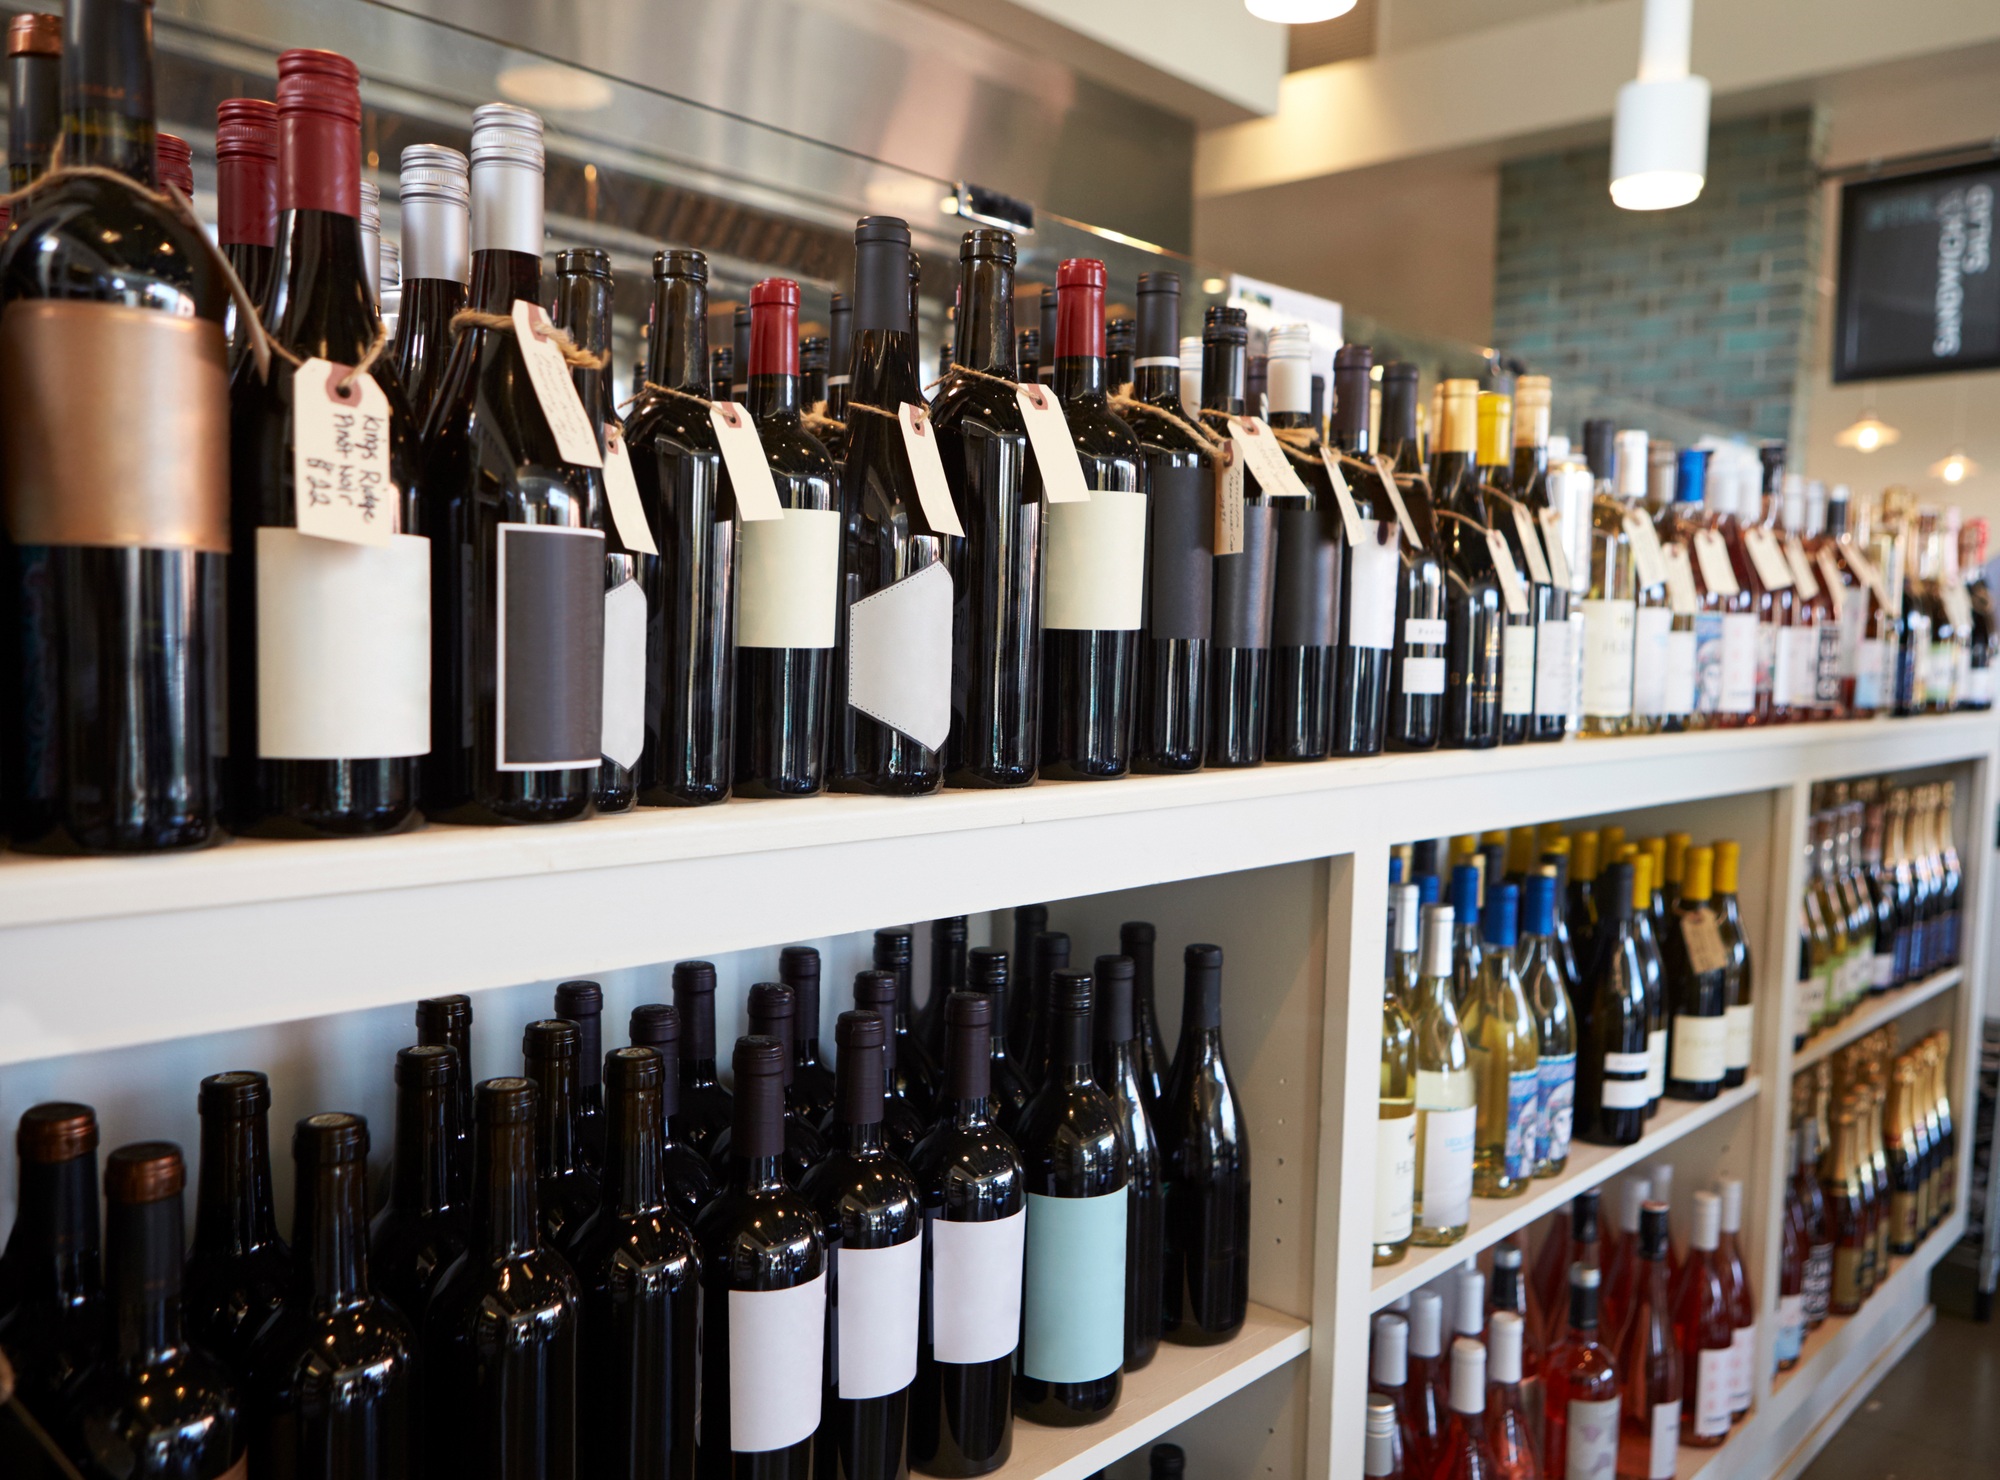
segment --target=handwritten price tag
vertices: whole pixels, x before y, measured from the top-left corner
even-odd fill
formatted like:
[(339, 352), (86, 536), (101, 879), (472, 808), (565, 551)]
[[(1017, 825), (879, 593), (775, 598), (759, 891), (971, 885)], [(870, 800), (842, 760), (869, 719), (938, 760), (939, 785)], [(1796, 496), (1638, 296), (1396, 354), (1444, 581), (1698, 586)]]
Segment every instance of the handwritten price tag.
[(1294, 470), (1282, 446), (1269, 426), (1257, 417), (1232, 416), (1229, 420), (1229, 431), (1245, 465), (1267, 496), (1310, 498), (1309, 490)]
[(1544, 508), (1537, 511), (1553, 585), (1568, 591), (1572, 583), (1572, 574), (1563, 535), (1561, 514), (1556, 508)]
[(1761, 528), (1751, 528), (1744, 531), (1744, 542), (1757, 577), (1768, 592), (1791, 588), (1793, 578), (1784, 553), (1775, 536), (1768, 530)]
[(1323, 448), (1321, 455), (1332, 485), (1342, 519), (1347, 543), (1351, 546), (1358, 545), (1360, 516), (1337, 456), (1329, 449)]
[(1240, 554), (1244, 547), (1244, 471), (1242, 459), (1234, 443), (1224, 443), (1215, 459), (1216, 500), (1215, 552), (1217, 556)]
[(1807, 600), (1817, 599), (1819, 591), (1819, 584), (1800, 542), (1797, 537), (1788, 535), (1783, 547), (1784, 556), (1791, 573), (1794, 585)]
[(1528, 594), (1505, 539), (1500, 532), (1488, 529), (1484, 532), (1487, 545), (1507, 611), (1513, 616), (1525, 615), (1528, 611)]
[(1403, 536), (1414, 549), (1422, 549), (1422, 541), (1410, 515), (1395, 476), (1393, 465), (1386, 455), (1376, 454), (1371, 457), (1379, 478), (1395, 510)]
[(925, 407), (905, 401), (897, 410), (905, 450), (916, 486), (924, 518), (935, 534), (963, 538), (964, 532), (957, 515), (932, 427)]
[(604, 470), (609, 504), (619, 541), (630, 551), (650, 555), (659, 553), (646, 517), (633, 468), (629, 447), (620, 428), (614, 423), (607, 423), (605, 431)]
[(784, 513), (761, 441), (746, 407), (734, 402), (712, 402), (710, 419), (733, 490), (741, 518), (747, 522), (782, 519)]
[(359, 374), (342, 390), (349, 367), (315, 357), (296, 370), (293, 387), (293, 466), (296, 526), (301, 533), (324, 539), (386, 547), (397, 530), (397, 491), (390, 476), (390, 410), (386, 396), (370, 374)]
[(1042, 481), (1044, 498), (1051, 503), (1086, 502), (1091, 498), (1064, 415), (1051, 389), (1040, 385), (1018, 385), (1017, 402)]
[(594, 427), (583, 406), (561, 348), (549, 335), (553, 332), (545, 312), (537, 305), (517, 298), (512, 308), (516, 339), (532, 385), (563, 461), (581, 467), (602, 468), (602, 458)]

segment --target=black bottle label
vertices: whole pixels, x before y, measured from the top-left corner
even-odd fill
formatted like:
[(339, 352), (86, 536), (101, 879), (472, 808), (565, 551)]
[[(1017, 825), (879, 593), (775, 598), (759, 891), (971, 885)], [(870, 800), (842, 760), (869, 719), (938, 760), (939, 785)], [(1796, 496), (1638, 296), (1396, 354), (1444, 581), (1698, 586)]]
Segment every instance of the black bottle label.
[(595, 767), (602, 755), (605, 538), (600, 531), (557, 526), (503, 524), (498, 527), (497, 749), (501, 771), (526, 771)]
[(1337, 639), (1338, 540), (1342, 537), (1334, 508), (1301, 507), (1289, 500), (1277, 513), (1278, 540), (1272, 642), (1279, 647), (1333, 646)]
[(1217, 646), (1267, 650), (1271, 643), (1276, 535), (1273, 507), (1247, 504), (1242, 506), (1242, 553), (1218, 556), (1215, 561), (1216, 591), (1213, 641)]
[(1208, 640), (1213, 632), (1214, 557), (1213, 544), (1213, 478), (1201, 464), (1175, 466), (1158, 457), (1148, 466), (1152, 529), (1149, 555), (1147, 631), (1156, 639)]

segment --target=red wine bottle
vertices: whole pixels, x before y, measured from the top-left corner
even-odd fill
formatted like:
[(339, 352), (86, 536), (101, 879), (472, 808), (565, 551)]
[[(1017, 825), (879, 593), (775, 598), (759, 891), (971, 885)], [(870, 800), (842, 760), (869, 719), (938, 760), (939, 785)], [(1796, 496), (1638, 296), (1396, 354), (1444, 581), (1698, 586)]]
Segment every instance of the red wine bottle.
[(160, 185), (178, 190), (182, 196), (191, 200), (193, 193), (192, 148), (186, 140), (164, 131), (155, 133), (155, 172)]
[(830, 1149), (799, 1189), (821, 1219), (832, 1273), (826, 1333), (825, 1386), (816, 1448), (818, 1473), (860, 1480), (891, 1480), (908, 1473), (907, 1441), (909, 1388), (916, 1375), (923, 1219), (917, 1184), (907, 1165), (889, 1150), (884, 1126), (883, 1023), (872, 1011), (843, 1012), (836, 1024), (838, 1099)]
[(1025, 1081), (1030, 1071), (1025, 1057), (1029, 1047), (1036, 1004), (1034, 984), (1035, 944), (1037, 937), (1047, 931), (1049, 914), (1046, 905), (1033, 904), (1017, 907), (1012, 912), (1013, 939), (1012, 950), (1013, 989), (1008, 1004), (1008, 1016), (1004, 1026), (1018, 1068)]
[(779, 980), (792, 989), (794, 996), (794, 1065), (790, 1082), (788, 1106), (816, 1128), (835, 1104), (835, 1075), (820, 1061), (820, 1000), (821, 956), (815, 947), (787, 946), (780, 953)]
[[(1247, 469), (1243, 473), (1242, 550), (1215, 557), (1214, 633), (1210, 648), (1208, 752), (1206, 763), (1214, 768), (1261, 765), (1264, 749), (1277, 546), (1276, 510), (1267, 493)], [(1206, 311), (1203, 332), (1202, 405), (1204, 423), (1219, 437), (1228, 438), (1227, 418), (1246, 414), (1245, 392), (1247, 315), (1243, 309), (1214, 305)]]
[(703, 1299), (700, 1449), (696, 1468), (701, 1480), (808, 1480), (813, 1473), (813, 1438), (822, 1416), (828, 1265), (820, 1220), (810, 1204), (787, 1184), (783, 1168), (782, 1047), (775, 1039), (749, 1036), (736, 1043), (733, 1139), (739, 1150), (726, 1185), (697, 1218)]
[(1272, 636), (1269, 662), (1266, 755), (1273, 760), (1324, 760), (1331, 752), (1338, 648), (1344, 530), (1329, 477), (1319, 459), (1319, 423), (1311, 410), (1310, 329), (1305, 325), (1275, 327), (1269, 334), (1268, 420), (1274, 430), (1305, 433), (1309, 439), (1302, 451), (1314, 464), (1294, 467), (1309, 493), (1307, 500), (1286, 499), (1278, 509)]
[(1134, 385), (1139, 332), (1137, 320), (1130, 316), (1107, 319), (1106, 329), (1108, 382), (1114, 394), (1129, 395)]
[(966, 536), (947, 543), (955, 591), (964, 593), (955, 611), (952, 723), (946, 758), (948, 781), (957, 787), (1023, 786), (1036, 778), (1039, 755), (1040, 614), (1043, 544), (1047, 519), (1041, 468), (1032, 453), (1013, 384), (1019, 372), (1013, 328), (1015, 237), (1003, 229), (975, 228), (961, 236), (957, 318), (952, 359), (965, 371), (948, 373), (932, 409), (941, 457)]
[(913, 1031), (913, 934), (908, 928), (892, 927), (875, 931), (873, 947), (874, 968), (894, 974), (897, 990), (892, 1029), (895, 1041), (891, 1059), (892, 1071), (886, 1089), (890, 1097), (905, 1100), (920, 1121), (927, 1121), (936, 1097), (939, 1076), (935, 1056)]
[(400, 1480), (417, 1473), (420, 1461), (416, 1383), (417, 1335), (402, 1311), (371, 1289), (366, 1230), (368, 1129), (362, 1116), (325, 1112), (299, 1121), (294, 1134), (296, 1283), (287, 1305), (258, 1343), (255, 1365), (247, 1385), (251, 1463), (260, 1473), (293, 1477), (334, 1473), (360, 1480)]
[(449, 1170), (449, 1202), (460, 1209), (470, 1205), (475, 1071), (470, 1055), (473, 1008), (469, 995), (453, 994), (419, 1001), (415, 1015), (418, 1045), (441, 1045), (454, 1051), (458, 1067), (452, 1087), (458, 1110), (450, 1131)]
[[(15, 15), (9, 22), (6, 47), (9, 90), (7, 154), (9, 190), (20, 191), (47, 172), (62, 131), (62, 16), (31, 12)], [(218, 133), (218, 193), (222, 193), (222, 139)]]
[(744, 521), (738, 526), (734, 790), (744, 796), (810, 796), (825, 788), (834, 691), (833, 640), (839, 583), (838, 469), (828, 450), (802, 426), (798, 335), (799, 285), (778, 277), (758, 283), (751, 292), (746, 395), (784, 512), (779, 520)]
[(1017, 1359), (1014, 1396), (1016, 1415), (1056, 1427), (1095, 1422), (1118, 1405), (1124, 1350), (1125, 1255), (1127, 1239), (1127, 1164), (1117, 1110), (1093, 1081), (1090, 1054), (1093, 983), (1088, 971), (1057, 970), (1048, 1000), (1052, 1046), (1049, 1076), (1023, 1113), (1019, 1137), (1027, 1177), (1028, 1203), (1021, 1345)]
[[(897, 997), (896, 974), (880, 968), (857, 973), (853, 989), (855, 1009), (873, 1012), (883, 1020), (885, 1035), (883, 1046), (885, 1098), (884, 1127), (891, 1152), (906, 1161), (927, 1125), (907, 1097), (885, 1092), (897, 1082), (898, 1037), (893, 1030)], [(820, 1127), (823, 1136), (832, 1141), (838, 1134), (838, 1103)]]
[(1161, 1147), (1141, 1087), (1132, 998), (1133, 963), (1124, 956), (1098, 956), (1094, 966), (1099, 999), (1094, 1016), (1093, 1075), (1095, 1083), (1112, 1101), (1121, 1132), (1121, 1146), (1126, 1158), (1127, 1212), (1124, 1313), (1125, 1371), (1139, 1371), (1156, 1355), (1162, 1331), (1166, 1191)]
[(1241, 1328), (1247, 1315), (1251, 1211), (1251, 1154), (1242, 1106), (1224, 1057), (1221, 1015), (1221, 948), (1198, 944), (1186, 947), (1184, 995), (1179, 1042), (1169, 1083), (1156, 1115), (1166, 1189), (1164, 1333), (1169, 1341), (1207, 1345), (1232, 1338)]
[(1398, 601), (1398, 632), (1393, 656), (1387, 749), (1397, 752), (1435, 749), (1442, 735), (1448, 625), (1445, 572), (1437, 553), (1436, 533), (1417, 431), (1418, 367), (1405, 361), (1384, 364), (1380, 418), (1381, 454), (1388, 458), (1418, 538), (1413, 541), (1405, 530), (1400, 549), (1402, 577)]
[(467, 1247), (468, 1192), (459, 1190), (453, 1179), (461, 1117), (458, 1088), (464, 1071), (453, 1052), (444, 1045), (418, 1045), (398, 1050), (395, 1064), (396, 1116), (388, 1202), (374, 1220), (369, 1233), (369, 1267), (374, 1286), (412, 1322), (421, 1325), (439, 1279)]
[(717, 1078), (714, 998), (716, 975), (713, 964), (705, 961), (676, 962), (672, 976), (672, 988), (681, 1028), (681, 1054), (679, 1062), (680, 1111), (672, 1123), (675, 1138), (706, 1158), (716, 1137), (732, 1122), (732, 1096)]
[(579, 1050), (574, 1119), (584, 1165), (600, 1175), (604, 1167), (607, 1136), (603, 1082), (604, 1051), (602, 1040), (603, 988), (595, 981), (578, 980), (559, 983), (554, 1000), (554, 1017), (572, 1022), (579, 1031)]
[(652, 1048), (662, 1059), (666, 1071), (660, 1094), (665, 1127), (658, 1159), (669, 1205), (684, 1219), (691, 1221), (713, 1196), (718, 1183), (705, 1157), (676, 1138), (675, 1124), (680, 1100), (680, 1017), (675, 1007), (661, 1004), (643, 1004), (633, 1009), (630, 1020), (630, 1046)]
[(921, 1192), (927, 1236), (915, 1384), (911, 1392), (910, 1463), (921, 1473), (951, 1477), (981, 1476), (1004, 1465), (1012, 1449), (1011, 1370), (1020, 1332), (1020, 1296), (1025, 1227), (1025, 1176), (1018, 1149), (998, 1123), (989, 1035), (998, 1015), (995, 999), (977, 991), (952, 993), (947, 1000), (946, 1083), (939, 1124), (918, 1144), (912, 1164)]
[(74, 1446), (69, 1422), (79, 1380), (100, 1354), (106, 1309), (102, 1275), (97, 1173), (98, 1124), (91, 1106), (52, 1101), (31, 1107), (20, 1119), (16, 1141), (19, 1176), (16, 1218), (0, 1263), (0, 1347), (16, 1374), (16, 1397), (44, 1430)]
[(201, 1150), (195, 1230), (187, 1262), (183, 1303), (188, 1338), (238, 1378), (251, 1370), (254, 1343), (282, 1308), (294, 1282), (292, 1253), (277, 1233), (268, 1132), (271, 1093), (266, 1075), (249, 1070), (212, 1075), (201, 1081), (198, 1105), (201, 1124)]
[(1037, 366), (1037, 378), (1044, 384), (1053, 384), (1057, 375), (1056, 365), (1060, 338), (1060, 281), (1055, 287), (1043, 286), (1039, 300), (1039, 331), (1042, 354)]
[[(371, 373), (384, 410), (390, 490), (359, 514), (371, 531), (354, 539), (324, 537), (301, 526), (305, 508), (341, 494), (316, 494), (295, 484), (306, 397), (338, 397), (344, 371), (367, 355), (379, 329), (362, 256), (359, 224), (361, 113), (358, 71), (350, 59), (328, 52), (294, 48), (278, 57), (280, 253), (266, 316), (273, 340), (301, 360), (332, 362), (332, 374), (306, 378), (286, 359), (275, 356), (265, 377), (252, 365), (232, 385), (231, 494), (232, 553), (229, 566), (229, 749), (225, 769), (228, 822), (240, 834), (274, 836), (359, 836), (400, 831), (416, 822), (420, 758), (431, 748), (428, 624), (432, 556), (414, 491), (418, 451), (412, 417), (391, 363), (378, 359)], [(365, 436), (369, 408), (354, 406)]]
[(1104, 364), (1105, 264), (1094, 259), (1069, 259), (1058, 271), (1058, 332), (1054, 383), (1090, 495), (1086, 501), (1047, 505), (1042, 604), (1042, 772), (1056, 779), (1112, 779), (1129, 772), (1133, 751), (1139, 635), (1143, 615), (1146, 509), (1143, 462), (1131, 429), (1109, 409)]
[(945, 1006), (951, 993), (966, 988), (968, 968), (968, 920), (964, 915), (932, 920), (930, 927), (930, 975), (925, 1003), (915, 1016), (914, 1030), (935, 1063), (940, 1065), (939, 1085), (942, 1090), (944, 1056), (946, 1049)]
[(1010, 991), (1010, 954), (999, 949), (977, 948), (968, 953), (968, 990), (989, 997), (993, 1004), (989, 1034), (990, 1064), (989, 1079), (994, 1121), (1011, 1134), (1028, 1099), (1030, 1091), (1010, 1051), (1006, 1029)]
[(184, 1330), (182, 1296), (184, 1162), (179, 1147), (162, 1141), (127, 1145), (111, 1153), (105, 1168), (107, 1290), (110, 1304), (103, 1357), (85, 1378), (75, 1410), (79, 1469), (92, 1480), (129, 1477), (165, 1480), (235, 1480), (244, 1473), (244, 1423), (238, 1393), (221, 1364)]
[[(215, 140), (218, 241), (253, 302), (261, 308), (268, 303), (275, 273), (279, 219), (278, 171), (279, 123), (277, 105), (261, 98), (232, 98), (218, 104)], [(239, 364), (249, 339), (232, 301), (228, 320), (232, 367)], [(23, 84), (17, 75), (13, 96), (20, 100)]]
[(1177, 273), (1153, 272), (1138, 275), (1137, 345), (1130, 396), (1153, 411), (1129, 413), (1127, 421), (1140, 443), (1148, 495), (1148, 556), (1145, 612), (1140, 645), (1134, 770), (1153, 773), (1189, 772), (1201, 768), (1207, 746), (1209, 649), (1214, 630), (1214, 454), (1211, 443), (1189, 428), (1179, 392), (1180, 281)]
[[(14, 846), (36, 852), (139, 852), (200, 846), (215, 839), (222, 695), (224, 558), (229, 550), (226, 287), (197, 226), (113, 180), (89, 175), (64, 179), (17, 206), (0, 254), (0, 295), (10, 323), (0, 358), (0, 434), (8, 493), (0, 620), (11, 639), (0, 762)], [(68, 47), (63, 56), (63, 162), (120, 173), (144, 188), (155, 184), (151, 8), (121, 0), (79, 0), (68, 11)], [(156, 445), (173, 455), (134, 455)]]
[(923, 407), (911, 308), (909, 227), (898, 218), (870, 215), (857, 224), (850, 397), (841, 502), (846, 533), (842, 564), (844, 592), (837, 633), (836, 672), (846, 675), (846, 694), (836, 700), (834, 789), (880, 795), (926, 795), (941, 786), (950, 716), (950, 642), (954, 587), (945, 553), (947, 534), (933, 528), (924, 512), (898, 420), (905, 406)]
[[(853, 306), (848, 296), (836, 291), (830, 295), (829, 306), (830, 339), (826, 392), (828, 417), (839, 424), (845, 421), (852, 377), (852, 340)], [(844, 461), (846, 443), (844, 437), (838, 447), (828, 445), (837, 462)]]
[(1447, 683), (1441, 744), (1446, 748), (1491, 748), (1501, 741), (1502, 628), (1508, 621), (1494, 561), (1486, 541), (1487, 523), (1476, 472), (1477, 382), (1452, 380), (1445, 389), (1443, 425), (1430, 461), (1431, 506), (1439, 557), (1446, 575)]
[[(733, 339), (733, 378), (730, 384), (729, 400), (747, 404), (748, 383), (752, 340), (753, 310), (749, 304), (736, 304), (732, 317)], [(792, 341), (796, 344), (796, 333)]]
[(624, 1048), (606, 1059), (609, 1131), (603, 1202), (577, 1236), (574, 1265), (581, 1292), (579, 1371), (579, 1472), (606, 1480), (693, 1480), (698, 1386), (699, 1255), (685, 1218), (670, 1206), (661, 1161), (666, 1136), (663, 1099), (674, 1070), (653, 1048)]
[[(792, 989), (777, 982), (753, 984), (748, 997), (749, 1026), (752, 1036), (768, 1036), (780, 1042), (786, 1052), (783, 1085), (785, 1093), (785, 1166), (788, 1182), (801, 1186), (804, 1176), (827, 1155), (828, 1145), (813, 1125), (798, 1115), (790, 1095), (795, 1071), (793, 1051), (795, 999)], [(717, 1172), (725, 1176), (733, 1153), (731, 1127), (725, 1126), (712, 1144), (710, 1162)]]
[(1119, 926), (1120, 953), (1134, 962), (1133, 989), (1135, 1023), (1139, 1046), (1138, 1067), (1141, 1091), (1149, 1113), (1156, 1117), (1173, 1065), (1160, 1028), (1155, 989), (1156, 928), (1148, 921), (1128, 921)]
[(642, 806), (702, 805), (723, 800), (729, 795), (734, 710), (731, 619), (736, 503), (710, 417), (707, 342), (708, 263), (701, 252), (669, 249), (654, 257), (654, 294), (647, 378), (651, 385), (634, 408), (626, 430), (636, 479), (659, 555), (640, 559), (647, 620), (645, 747), (639, 765)]
[[(1334, 689), (1332, 753), (1340, 757), (1381, 753), (1388, 739), (1393, 670), (1397, 653), (1397, 607), (1403, 588), (1404, 539), (1394, 505), (1376, 474), (1349, 465), (1343, 469), (1360, 522), (1352, 540), (1342, 541), (1338, 661)], [(1335, 398), (1330, 441), (1336, 455), (1366, 463), (1373, 449), (1370, 432), (1372, 350), (1366, 345), (1347, 345), (1336, 350), (1334, 365)]]
[(800, 369), (800, 400), (804, 411), (822, 415), (828, 392), (830, 341), (826, 335), (801, 335), (798, 345)]
[(1051, 1047), (1050, 993), (1055, 972), (1069, 966), (1071, 941), (1066, 932), (1045, 931), (1036, 936), (1030, 958), (1033, 964), (1029, 987), (1032, 996), (1029, 1017), (1030, 1031), (1023, 1059), (1023, 1072), (1032, 1090), (1038, 1090), (1047, 1077)]
[[(593, 481), (563, 459), (512, 329), (472, 325), (458, 336), (425, 429), (421, 500), (432, 543), (432, 744), (424, 772), (424, 810), (432, 820), (490, 824), (558, 822), (589, 816), (602, 739), (605, 512)], [(493, 103), (475, 110), (471, 150), (474, 211), (472, 310), (507, 317), (517, 302), (540, 303), (544, 150), (540, 118), (524, 109)]]
[(468, 160), (455, 149), (435, 144), (413, 144), (402, 151), (399, 180), (402, 290), (393, 357), (418, 427), (426, 424), (455, 341), (449, 322), (465, 305), (469, 262), (468, 239), (470, 195)]
[(529, 1078), (496, 1078), (478, 1085), (470, 1249), (447, 1272), (435, 1292), (423, 1329), (424, 1383), (423, 1426), (428, 1473), (505, 1476), (512, 1480), (575, 1480), (580, 1287), (570, 1264), (542, 1239), (535, 1151), (538, 1089)]
[(581, 1036), (575, 1023), (556, 1018), (528, 1023), (523, 1036), (524, 1077), (538, 1085), (535, 1157), (538, 1182), (537, 1198), (543, 1241), (567, 1258), (585, 1221), (601, 1204), (601, 1186), (595, 1173), (587, 1166), (582, 1150), (578, 1112)]

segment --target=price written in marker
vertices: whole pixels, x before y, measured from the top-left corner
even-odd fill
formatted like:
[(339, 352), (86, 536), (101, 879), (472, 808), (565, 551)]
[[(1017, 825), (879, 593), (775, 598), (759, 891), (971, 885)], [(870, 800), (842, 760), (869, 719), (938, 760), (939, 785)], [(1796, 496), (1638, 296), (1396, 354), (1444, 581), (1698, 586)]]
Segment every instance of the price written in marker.
[(964, 531), (957, 514), (926, 408), (906, 401), (897, 408), (903, 444), (916, 486), (923, 517), (933, 532), (939, 535), (963, 538)]
[(516, 340), (538, 402), (557, 444), (558, 455), (565, 462), (581, 467), (602, 468), (602, 459), (595, 428), (584, 409), (568, 365), (545, 312), (538, 305), (517, 299), (511, 308)]
[(295, 523), (300, 532), (317, 538), (371, 546), (388, 546), (398, 527), (397, 492), (389, 471), (391, 411), (386, 396), (372, 376), (364, 372), (350, 377), (349, 367), (315, 357), (296, 370), (293, 382), (293, 459)]

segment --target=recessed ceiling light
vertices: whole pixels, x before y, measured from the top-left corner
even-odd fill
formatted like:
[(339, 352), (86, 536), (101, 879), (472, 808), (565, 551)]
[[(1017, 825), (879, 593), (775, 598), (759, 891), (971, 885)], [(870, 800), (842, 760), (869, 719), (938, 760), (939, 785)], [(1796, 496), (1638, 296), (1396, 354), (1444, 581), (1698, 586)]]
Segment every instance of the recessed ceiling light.
[(615, 99), (611, 84), (596, 75), (556, 63), (531, 63), (504, 69), (497, 75), (496, 86), (501, 95), (510, 101), (537, 109), (576, 112), (596, 111), (610, 106)]
[(1276, 23), (1291, 25), (1315, 24), (1333, 19), (1354, 9), (1358, 0), (1245, 0), (1246, 8), (1253, 17)]

